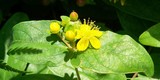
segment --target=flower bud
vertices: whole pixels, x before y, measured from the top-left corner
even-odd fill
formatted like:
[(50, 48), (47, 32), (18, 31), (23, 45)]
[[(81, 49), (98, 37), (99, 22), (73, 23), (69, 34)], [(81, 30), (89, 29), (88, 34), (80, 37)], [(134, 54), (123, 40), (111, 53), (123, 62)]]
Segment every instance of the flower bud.
[(75, 37), (75, 33), (71, 30), (67, 31), (66, 30), (65, 37), (68, 41), (74, 41)]
[(56, 34), (60, 31), (60, 25), (56, 22), (52, 22), (50, 25), (50, 29), (51, 33)]
[(77, 12), (73, 11), (70, 13), (70, 17), (71, 21), (76, 21), (78, 19), (78, 15)]

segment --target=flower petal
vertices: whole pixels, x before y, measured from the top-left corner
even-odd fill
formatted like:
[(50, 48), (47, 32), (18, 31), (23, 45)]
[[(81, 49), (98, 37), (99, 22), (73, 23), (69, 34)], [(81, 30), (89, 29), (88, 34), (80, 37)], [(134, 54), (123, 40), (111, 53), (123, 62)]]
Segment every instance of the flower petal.
[(77, 44), (77, 49), (78, 51), (82, 51), (86, 50), (89, 44), (89, 42), (88, 38), (83, 37), (83, 38), (80, 39)]
[(82, 36), (81, 32), (82, 33), (80, 30), (77, 30), (77, 33), (75, 38), (78, 39), (80, 39)]
[(83, 24), (80, 26), (80, 30), (83, 31), (89, 31), (91, 28), (89, 25)]
[(91, 37), (90, 40), (91, 45), (96, 49), (99, 49), (101, 47), (101, 43), (100, 43), (99, 39), (98, 39), (95, 37)]
[(96, 36), (97, 37), (101, 37), (102, 35), (102, 31), (96, 30), (90, 30), (92, 31), (92, 35)]

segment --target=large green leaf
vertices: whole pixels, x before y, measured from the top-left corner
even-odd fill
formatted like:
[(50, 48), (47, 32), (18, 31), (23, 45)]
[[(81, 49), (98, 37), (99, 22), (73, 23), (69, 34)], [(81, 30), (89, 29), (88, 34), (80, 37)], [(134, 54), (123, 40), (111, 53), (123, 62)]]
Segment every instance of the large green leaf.
[(6, 51), (7, 53), (7, 49), (9, 45), (12, 40), (12, 27), (16, 24), (22, 21), (24, 21), (29, 20), (28, 16), (24, 13), (22, 13), (18, 12), (18, 13), (13, 14), (13, 17), (12, 15), (10, 19), (9, 17), (9, 19), (4, 25), (0, 31), (0, 37), (1, 35), (0, 42), (0, 52), (1, 50), (0, 56), (1, 54), (0, 59), (4, 59), (5, 53)]
[(160, 79), (160, 61), (159, 63), (160, 59), (159, 56), (160, 58), (160, 49), (158, 48), (153, 48), (153, 47), (149, 50), (151, 50), (151, 56), (153, 60), (154, 64), (154, 76), (152, 77)]
[(146, 31), (141, 34), (139, 38), (139, 40), (142, 44), (155, 47), (160, 47), (160, 23), (159, 23), (155, 25), (154, 25)]
[[(23, 62), (13, 58), (14, 57), (8, 57), (7, 53), (8, 49), (8, 47), (10, 44), (12, 40), (12, 27), (16, 24), (22, 21), (24, 21), (29, 20), (28, 16), (24, 13), (22, 13), (18, 12), (18, 13), (13, 14), (13, 17), (12, 15), (10, 19), (9, 17), (9, 19), (4, 25), (0, 31), (0, 37), (1, 35), (0, 42), (0, 52), (1, 50), (0, 55), (1, 55), (0, 58), (1, 59), (5, 60), (3, 62), (7, 64), (5, 65), (8, 65), (18, 70), (19, 70), (23, 71), (25, 67), (26, 63)], [(18, 73), (13, 72), (1, 69), (0, 70), (0, 80), (8, 80), (12, 78), (14, 76), (18, 74)]]
[(62, 44), (60, 44), (59, 37), (56, 36), (58, 35), (51, 35), (49, 31), (49, 26), (52, 21), (43, 20), (41, 21), (32, 21), (22, 22), (14, 26), (13, 31), (13, 42), (9, 49), (8, 54), (9, 52), (10, 56), (13, 56), (18, 59), (23, 61), (35, 64), (47, 64), (45, 63), (55, 66), (58, 64), (64, 63), (65, 51), (68, 49)]
[(117, 11), (120, 22), (120, 23), (123, 28), (127, 33), (128, 34), (133, 38), (136, 40), (138, 40), (140, 34), (150, 27), (152, 24), (153, 26), (153, 22), (152, 22), (142, 19), (136, 17), (125, 13), (121, 11)]
[[(15, 58), (10, 56), (10, 57), (7, 58), (7, 65), (8, 65), (15, 69), (19, 70), (24, 71), (25, 68), (27, 63), (24, 62), (17, 59), (15, 59)], [(0, 69), (0, 80), (9, 80), (15, 76), (19, 75), (18, 74), (17, 72), (10, 71), (2, 69)]]
[[(27, 75), (40, 74), (52, 74), (60, 77), (63, 78), (59, 80), (75, 80), (77, 76), (75, 70), (75, 68), (69, 63), (71, 62), (68, 62), (64, 64), (59, 66), (53, 67), (40, 64), (31, 64), (29, 65), (27, 71), (29, 72), (33, 72), (31, 73), (27, 73)], [(126, 80), (126, 78), (125, 74), (101, 74), (97, 73), (84, 70), (83, 70), (79, 68), (78, 71), (79, 69), (79, 75), (80, 73), (81, 80), (118, 80), (116, 79), (121, 80)], [(47, 78), (50, 76), (46, 76)], [(38, 78), (38, 75), (37, 76)], [(35, 78), (36, 80), (36, 77)]]
[(55, 75), (49, 74), (33, 74), (31, 75), (19, 76), (15, 77), (12, 79), (10, 80), (67, 80), (65, 79)]
[(143, 72), (148, 76), (152, 76), (154, 72), (154, 68), (153, 63), (151, 58), (145, 49), (139, 44), (130, 37), (126, 35), (121, 35), (111, 32), (112, 31), (108, 31), (103, 34), (104, 35), (100, 38), (102, 45), (102, 47), (98, 50), (93, 49), (89, 49), (86, 51), (79, 54), (78, 56), (80, 60), (80, 64), (79, 66), (83, 69), (85, 69), (93, 71), (99, 73), (128, 73), (139, 72)]
[[(79, 70), (79, 73), (82, 80), (126, 80), (126, 78), (124, 74), (101, 74), (89, 71), (82, 70), (81, 68), (77, 69)], [(49, 70), (54, 74), (59, 76), (64, 77), (67, 75), (71, 76), (69, 75), (74, 75), (74, 77), (75, 79), (77, 75), (76, 74), (75, 69), (69, 62), (67, 63), (57, 67), (48, 67)]]
[(132, 80), (160, 80), (158, 79), (153, 78), (149, 77), (148, 77), (138, 74), (138, 77), (137, 77)]
[(133, 15), (143, 19), (149, 20), (155, 22), (160, 22), (160, 18), (159, 13), (160, 15), (160, 9), (159, 11), (160, 7), (160, 1), (158, 0), (126, 0), (124, 6), (123, 6), (119, 3), (117, 2), (115, 5), (113, 2), (109, 2), (109, 0), (102, 0), (105, 2), (112, 5), (118, 9), (122, 11), (131, 15)]

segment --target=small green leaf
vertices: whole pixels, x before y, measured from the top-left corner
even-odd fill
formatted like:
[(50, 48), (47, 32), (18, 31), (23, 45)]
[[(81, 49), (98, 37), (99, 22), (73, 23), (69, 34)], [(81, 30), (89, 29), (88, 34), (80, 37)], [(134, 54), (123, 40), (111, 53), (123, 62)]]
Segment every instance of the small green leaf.
[[(22, 22), (14, 26), (13, 31), (13, 40), (12, 44), (9, 49), (8, 54), (11, 56), (15, 57), (15, 58), (25, 62), (36, 64), (46, 64), (53, 65), (55, 66), (59, 64), (64, 63), (65, 52), (67, 51), (67, 47), (62, 44), (61, 43), (59, 37), (56, 35), (51, 35), (50, 31), (49, 30), (49, 26), (52, 21), (43, 20), (41, 21), (30, 21)], [(52, 63), (54, 64), (51, 64)]]
[(144, 45), (146, 45), (156, 47), (160, 47), (160, 23), (159, 23), (155, 25), (154, 25), (146, 31), (141, 34), (139, 38), (139, 41)]
[(99, 73), (130, 73), (139, 72), (143, 72), (148, 76), (152, 76), (154, 72), (154, 68), (153, 63), (151, 58), (145, 49), (139, 44), (130, 37), (126, 35), (121, 35), (114, 33), (110, 31), (106, 31), (108, 32), (104, 32), (103, 36), (100, 38), (102, 45), (100, 49), (98, 50), (92, 49), (88, 49), (88, 50), (84, 52), (77, 56), (79, 57), (81, 61), (80, 62), (80, 67), (84, 69), (90, 70)]
[(70, 18), (67, 16), (60, 16), (60, 17), (62, 21), (62, 26), (64, 26), (70, 22)]
[(71, 30), (79, 29), (79, 27), (81, 23), (78, 19), (77, 21), (67, 23), (64, 30), (66, 33), (66, 31)]
[(73, 58), (71, 59), (71, 63), (76, 69), (78, 67), (80, 63), (80, 59), (78, 58)]

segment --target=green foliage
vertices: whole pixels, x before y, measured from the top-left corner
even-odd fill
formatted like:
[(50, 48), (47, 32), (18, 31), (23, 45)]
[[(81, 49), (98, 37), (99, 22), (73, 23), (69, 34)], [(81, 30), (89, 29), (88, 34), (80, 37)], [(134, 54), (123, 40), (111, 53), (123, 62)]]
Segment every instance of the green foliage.
[(154, 69), (152, 60), (145, 49), (131, 38), (129, 36), (125, 35), (119, 35), (109, 31), (106, 31), (101, 38), (101, 42), (103, 42), (102, 47), (102, 48), (98, 50), (94, 50), (92, 49), (78, 55), (78, 57), (80, 57), (81, 63), (80, 65), (82, 68), (91, 70), (95, 72), (102, 73), (112, 73), (116, 72), (121, 73), (138, 72), (144, 72), (147, 74), (145, 75), (151, 76), (153, 75), (153, 71)]
[(142, 44), (155, 47), (160, 47), (160, 35), (159, 37), (160, 33), (160, 23), (156, 23), (158, 24), (154, 25), (148, 29), (148, 30), (144, 32), (140, 35), (139, 40)]
[[(70, 30), (74, 30), (76, 31), (83, 22), (79, 20), (75, 21), (70, 21), (70, 17), (63, 15), (61, 17), (61, 21), (55, 20), (35, 20), (25, 21), (29, 20), (28, 16), (24, 13), (19, 12), (14, 14), (4, 25), (1, 22), (3, 21), (6, 14), (2, 14), (4, 10), (0, 11), (0, 23), (3, 26), (0, 31), (0, 52), (1, 50), (0, 57), (1, 62), (0, 65), (0, 80), (78, 80), (77, 69), (80, 76), (81, 80), (125, 80), (129, 79), (136, 80), (157, 80), (160, 76), (159, 50), (160, 44), (160, 18), (159, 13), (160, 15), (159, 7), (160, 1), (156, 0), (149, 1), (143, 0), (86, 0), (82, 6), (79, 6), (80, 8), (75, 7), (75, 4), (71, 9), (80, 12), (79, 18), (84, 18), (82, 17), (88, 18), (101, 19), (98, 25), (103, 31), (103, 35), (99, 39), (101, 43), (101, 49), (93, 49), (91, 44), (88, 49), (84, 51), (77, 51), (70, 47), (66, 46), (67, 44), (76, 45), (71, 42), (67, 41), (63, 35), (66, 31)], [(61, 28), (60, 33), (56, 34), (51, 34), (49, 26), (51, 22), (56, 22), (60, 24)], [(106, 31), (106, 25), (115, 21), (119, 21), (122, 29), (114, 31), (114, 27)], [(63, 6), (68, 12), (71, 7), (66, 6), (71, 4), (67, 0), (63, 3), (68, 4)], [(129, 73), (133, 74), (138, 73), (137, 77), (133, 78), (127, 75), (125, 75)], [(16, 0), (13, 4), (10, 3), (7, 8), (19, 1)], [(107, 19), (108, 23), (100, 22)], [(138, 39), (141, 44), (137, 43)], [(75, 39), (76, 43), (79, 41)], [(122, 33), (120, 34), (114, 32), (116, 32)], [(34, 3), (31, 4), (34, 5)], [(1, 6), (5, 5), (0, 5)]]
[(114, 4), (115, 3), (110, 2), (107, 0), (102, 0), (108, 4), (111, 4), (112, 5), (121, 11), (126, 13), (140, 18), (143, 19), (155, 22), (159, 22), (160, 20), (160, 15), (159, 17), (160, 11), (159, 12), (160, 5), (159, 7), (160, 1), (158, 0), (151, 0), (153, 1), (147, 0), (148, 1), (144, 0), (126, 0), (124, 6), (122, 6), (118, 3)]
[(0, 37), (1, 35), (0, 42), (0, 48), (1, 46), (0, 51), (1, 51), (0, 56), (1, 54), (0, 59), (4, 59), (5, 55), (5, 52), (7, 52), (8, 47), (11, 41), (12, 41), (12, 36), (11, 38), (12, 32), (12, 27), (16, 24), (22, 21), (29, 20), (28, 16), (24, 13), (23, 13), (17, 12), (19, 13), (16, 13), (5, 23), (3, 27), (0, 31)]
[(59, 38), (58, 39), (57, 35), (51, 35), (49, 31), (49, 26), (51, 22), (52, 21), (47, 21), (41, 20), (43, 21), (34, 21), (22, 22), (18, 24), (13, 27), (13, 42), (9, 49), (8, 53), (10, 56), (14, 56), (14, 57), (26, 62), (37, 64), (46, 64), (48, 62), (52, 63), (55, 66), (59, 64), (65, 62), (63, 61), (64, 59), (65, 53), (63, 52), (67, 51), (67, 49), (64, 45), (60, 43)]
[(22, 73), (27, 73), (25, 71), (21, 71), (13, 68), (6, 64), (7, 63), (0, 62), (0, 68), (6, 70), (15, 72)]
[[(153, 74), (153, 63), (150, 57), (144, 48), (128, 36), (126, 35), (120, 35), (109, 31), (103, 33), (103, 35), (100, 39), (102, 44), (102, 48), (98, 50), (88, 49), (87, 51), (80, 53), (79, 52), (76, 59), (80, 59), (80, 62), (79, 67), (80, 67), (85, 70), (89, 70), (98, 73), (108, 74), (109, 73), (118, 73), (123, 74), (133, 72), (143, 72), (148, 76), (152, 76)], [(49, 25), (52, 21), (47, 21), (41, 20), (43, 21), (32, 21), (22, 22), (14, 26), (13, 31), (13, 42), (9, 49), (8, 54), (13, 57), (22, 61), (27, 62), (34, 64), (47, 64), (49, 66), (56, 66), (60, 65), (64, 63), (64, 59), (66, 54), (67, 48), (63, 45), (59, 39), (55, 38), (56, 36), (57, 35), (52, 35), (48, 32), (49, 30)], [(48, 40), (48, 37), (54, 38), (56, 39), (51, 39), (51, 41)], [(62, 67), (59, 69), (66, 69), (66, 67)], [(64, 75), (64, 70), (62, 71)]]

